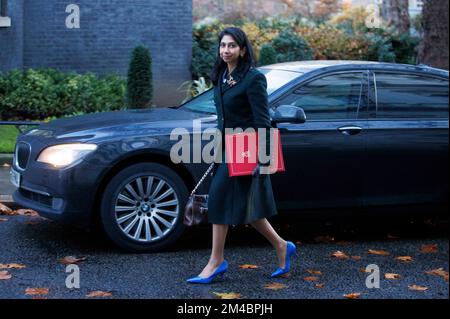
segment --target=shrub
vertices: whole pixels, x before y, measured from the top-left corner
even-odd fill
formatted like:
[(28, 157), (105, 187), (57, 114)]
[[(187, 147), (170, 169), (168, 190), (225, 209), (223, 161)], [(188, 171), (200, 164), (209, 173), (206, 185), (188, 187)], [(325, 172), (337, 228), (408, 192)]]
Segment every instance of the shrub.
[(217, 48), (214, 46), (212, 46), (207, 49), (201, 48), (198, 42), (193, 41), (193, 45), (192, 54), (191, 69), (191, 73), (193, 78), (199, 78), (204, 77), (208, 79), (211, 71), (214, 65), (217, 53)]
[(77, 112), (87, 113), (124, 109), (125, 81), (116, 75), (111, 75), (99, 77), (91, 73), (82, 75), (74, 73), (65, 73), (52, 69), (29, 69), (25, 71), (15, 70), (0, 75), (0, 120), (41, 120), (48, 117), (59, 117)]
[[(417, 53), (417, 49), (420, 39), (406, 34), (398, 34), (395, 30), (385, 27), (382, 23), (381, 28), (367, 28), (366, 23), (369, 14), (365, 8), (360, 7), (346, 9), (328, 21), (320, 24), (304, 18), (267, 18), (254, 21), (240, 21), (234, 25), (242, 28), (247, 34), (253, 46), (259, 65), (296, 60), (326, 59), (333, 60), (366, 60), (415, 64)], [(193, 59), (191, 67), (193, 78), (205, 77), (209, 81), (209, 74), (214, 64), (217, 53), (217, 35), (226, 25), (222, 24), (216, 20), (206, 20), (202, 23), (194, 25)], [(274, 49), (276, 53), (274, 59), (272, 58)]]
[(128, 72), (127, 87), (127, 102), (129, 107), (134, 108), (145, 108), (151, 106), (153, 94), (152, 71), (152, 61), (149, 49), (142, 46), (138, 46), (133, 51)]
[(273, 47), (277, 53), (276, 57), (276, 61), (278, 62), (300, 61), (305, 60), (313, 60), (313, 51), (305, 40), (292, 31), (286, 30), (280, 33), (277, 37), (273, 39), (272, 44)]
[(321, 59), (336, 60), (362, 60), (368, 58), (369, 42), (363, 36), (357, 35), (351, 36), (344, 31), (328, 25), (320, 25), (322, 26), (312, 28), (310, 27), (300, 27), (296, 28), (296, 32), (303, 37), (304, 37), (314, 51), (314, 59), (321, 60)]
[(261, 47), (259, 61), (259, 65), (261, 66), (268, 65), (276, 63), (276, 57), (277, 53), (271, 44), (266, 44)]
[(391, 41), (396, 58), (396, 62), (399, 63), (412, 64), (416, 64), (417, 62), (418, 49), (420, 42), (420, 38), (408, 35), (409, 34), (395, 34), (391, 36)]
[(366, 21), (370, 13), (363, 7), (358, 7), (345, 10), (340, 14), (331, 19), (329, 23), (338, 29), (342, 30), (346, 33), (355, 38), (359, 38), (363, 41), (367, 42), (368, 46), (367, 59), (377, 61), (415, 64), (417, 55), (417, 48), (420, 42), (420, 38), (406, 34), (400, 34), (393, 28), (388, 28), (385, 23), (381, 20), (380, 28), (367, 28)]

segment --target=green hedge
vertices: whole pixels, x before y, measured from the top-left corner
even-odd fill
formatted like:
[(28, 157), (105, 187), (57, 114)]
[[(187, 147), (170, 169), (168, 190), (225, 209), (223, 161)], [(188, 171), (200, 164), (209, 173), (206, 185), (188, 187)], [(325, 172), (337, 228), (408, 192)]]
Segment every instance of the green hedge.
[(51, 69), (29, 69), (25, 71), (14, 70), (0, 75), (0, 120), (41, 120), (51, 117), (60, 117), (76, 113), (78, 114), (123, 109), (125, 104), (126, 81), (115, 75), (110, 75), (103, 77), (99, 77), (91, 73), (84, 74), (66, 73)]
[[(291, 18), (270, 18), (254, 21), (237, 21), (234, 25), (243, 29), (251, 42), (260, 65), (295, 60), (321, 59), (362, 60), (415, 64), (420, 38), (404, 34), (398, 34), (395, 30), (388, 28), (368, 29), (364, 23), (368, 13), (363, 9), (357, 9), (360, 11), (346, 11), (338, 17), (322, 23), (315, 23), (305, 19)], [(217, 53), (217, 37), (220, 31), (228, 25), (222, 24), (217, 19), (193, 25), (193, 54), (191, 68), (193, 80), (204, 76), (209, 81), (209, 73), (213, 66)]]

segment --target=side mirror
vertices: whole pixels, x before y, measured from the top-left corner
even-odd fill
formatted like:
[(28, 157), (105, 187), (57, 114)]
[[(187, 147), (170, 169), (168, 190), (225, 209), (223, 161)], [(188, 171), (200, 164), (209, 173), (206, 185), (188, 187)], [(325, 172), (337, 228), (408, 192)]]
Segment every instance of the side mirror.
[(275, 111), (274, 111), (270, 109), (270, 114), (272, 118), (272, 121), (278, 123), (286, 122), (299, 123), (305, 123), (306, 121), (306, 116), (304, 110), (300, 107), (289, 105), (279, 105)]

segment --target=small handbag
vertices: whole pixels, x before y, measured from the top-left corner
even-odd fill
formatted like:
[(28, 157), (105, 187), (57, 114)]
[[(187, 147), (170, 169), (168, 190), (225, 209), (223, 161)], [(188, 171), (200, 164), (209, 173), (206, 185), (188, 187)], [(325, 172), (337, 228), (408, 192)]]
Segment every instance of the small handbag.
[(193, 226), (207, 223), (208, 201), (208, 195), (196, 195), (195, 193), (197, 189), (214, 166), (215, 163), (212, 163), (202, 177), (191, 193), (188, 200), (184, 210), (184, 217), (183, 221), (184, 225), (189, 226)]

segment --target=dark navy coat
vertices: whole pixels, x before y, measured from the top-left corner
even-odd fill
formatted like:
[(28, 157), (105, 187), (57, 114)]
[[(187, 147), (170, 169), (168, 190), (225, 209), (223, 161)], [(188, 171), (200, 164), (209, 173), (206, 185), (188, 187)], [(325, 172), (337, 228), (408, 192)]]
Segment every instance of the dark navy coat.
[[(214, 88), (214, 100), (217, 111), (218, 127), (223, 139), (218, 141), (221, 148), (221, 162), (218, 162), (219, 151), (216, 155), (216, 161), (213, 171), (213, 178), (210, 185), (208, 200), (208, 221), (213, 224), (222, 224), (235, 225), (246, 224), (261, 218), (265, 218), (278, 214), (274, 198), (269, 174), (262, 174), (257, 177), (249, 175), (228, 177), (228, 165), (225, 160), (225, 128), (240, 128), (245, 129), (251, 127), (257, 132), (257, 128), (265, 128), (268, 134), (271, 125), (268, 106), (267, 83), (265, 75), (253, 68), (245, 72), (237, 66), (231, 75), (237, 84), (231, 86), (221, 81), (222, 77)], [(269, 139), (260, 140), (266, 142), (266, 150), (270, 146)]]

